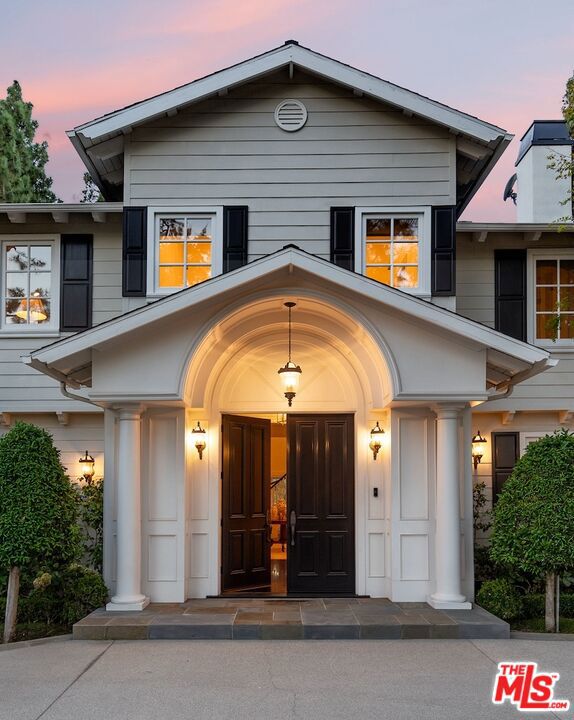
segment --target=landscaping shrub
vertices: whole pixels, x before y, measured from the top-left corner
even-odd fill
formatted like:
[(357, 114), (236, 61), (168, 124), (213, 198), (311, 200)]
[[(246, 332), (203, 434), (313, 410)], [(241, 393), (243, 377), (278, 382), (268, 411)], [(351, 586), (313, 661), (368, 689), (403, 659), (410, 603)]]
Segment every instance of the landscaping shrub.
[(52, 437), (43, 429), (27, 423), (17, 422), (0, 440), (0, 570), (9, 574), (4, 635), (4, 642), (10, 641), (17, 619), (20, 580), (23, 571), (35, 570), (41, 564), (53, 570), (64, 567), (77, 558), (81, 549), (79, 541), (79, 527), (76, 521), (76, 501), (73, 488), (60, 461), (60, 454), (53, 444)]
[(546, 629), (552, 632), (556, 627), (554, 589), (557, 575), (564, 575), (574, 571), (574, 434), (563, 429), (529, 444), (524, 455), (518, 460), (510, 477), (506, 482), (494, 509), (494, 524), (491, 542), (491, 556), (494, 561), (517, 572), (529, 573), (546, 580)]
[[(545, 612), (545, 595), (542, 593), (532, 593), (534, 594), (525, 595), (522, 600), (523, 609), (522, 614), (524, 618), (528, 618), (543, 617)], [(560, 616), (566, 618), (574, 618), (574, 593), (561, 593), (560, 598)]]
[(514, 620), (520, 616), (522, 609), (522, 599), (519, 593), (510, 580), (506, 578), (500, 578), (492, 580), (488, 580), (483, 583), (477, 595), (476, 599), (477, 603), (485, 609), (506, 621), (510, 621)]

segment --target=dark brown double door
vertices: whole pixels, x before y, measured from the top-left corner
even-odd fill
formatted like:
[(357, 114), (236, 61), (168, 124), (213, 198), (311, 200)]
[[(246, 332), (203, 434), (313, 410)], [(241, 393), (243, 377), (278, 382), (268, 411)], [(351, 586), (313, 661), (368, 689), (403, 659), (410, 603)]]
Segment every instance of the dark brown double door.
[[(355, 589), (354, 508), (354, 442), (353, 415), (287, 415), (288, 480), (287, 520), (288, 524), (287, 575), (288, 592), (298, 594), (353, 594)], [(223, 421), (222, 524), (222, 590), (258, 590), (270, 587), (270, 533), (269, 522), (270, 464), (270, 421), (257, 418), (225, 415)]]

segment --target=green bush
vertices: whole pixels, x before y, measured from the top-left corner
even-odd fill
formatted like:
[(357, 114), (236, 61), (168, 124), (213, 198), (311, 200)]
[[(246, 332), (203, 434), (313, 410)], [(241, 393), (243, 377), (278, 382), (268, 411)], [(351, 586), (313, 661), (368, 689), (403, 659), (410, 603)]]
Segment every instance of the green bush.
[(81, 565), (73, 564), (62, 575), (62, 591), (63, 603), (61, 615), (61, 622), (65, 625), (72, 625), (90, 612), (105, 604), (108, 597), (108, 590), (100, 574), (96, 571)]
[[(523, 597), (522, 602), (523, 607), (522, 614), (524, 618), (544, 617), (545, 611), (545, 595), (542, 593), (533, 593)], [(560, 616), (566, 618), (574, 618), (574, 593), (561, 593), (560, 598)]]
[(80, 524), (84, 554), (90, 566), (99, 572), (103, 570), (103, 478), (90, 478), (84, 483), (75, 486)]
[(504, 620), (509, 621), (514, 620), (520, 616), (522, 609), (522, 599), (518, 591), (509, 579), (505, 578), (500, 578), (492, 580), (488, 580), (483, 583), (477, 595), (476, 599), (477, 603), (485, 609)]
[[(43, 572), (32, 578), (28, 575), (23, 575), (18, 613), (18, 625), (28, 624), (33, 625), (42, 624), (46, 629), (46, 635), (50, 635), (50, 627), (69, 627), (95, 609), (105, 604), (108, 596), (108, 591), (100, 574), (90, 568), (77, 564), (73, 564), (53, 573)], [(4, 611), (5, 597), (0, 597), (0, 613)]]

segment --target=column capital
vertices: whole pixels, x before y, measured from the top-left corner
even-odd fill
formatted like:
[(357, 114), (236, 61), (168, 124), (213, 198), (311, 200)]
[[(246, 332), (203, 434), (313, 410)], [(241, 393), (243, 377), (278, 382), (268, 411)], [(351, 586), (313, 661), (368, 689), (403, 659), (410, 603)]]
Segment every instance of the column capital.
[(129, 420), (136, 421), (141, 419), (141, 415), (144, 409), (144, 405), (137, 403), (126, 403), (128, 404), (114, 405), (113, 409), (116, 413), (119, 420)]
[(462, 411), (465, 409), (466, 405), (461, 403), (440, 403), (433, 406), (433, 409), (438, 419), (458, 419), (461, 415)]

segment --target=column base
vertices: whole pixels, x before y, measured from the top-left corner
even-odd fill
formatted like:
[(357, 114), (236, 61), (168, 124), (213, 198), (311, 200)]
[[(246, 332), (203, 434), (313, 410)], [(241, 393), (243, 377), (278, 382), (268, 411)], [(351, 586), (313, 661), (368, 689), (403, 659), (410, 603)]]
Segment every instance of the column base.
[(466, 600), (463, 596), (459, 596), (460, 600), (456, 599), (442, 598), (438, 596), (430, 595), (427, 598), (427, 603), (435, 609), (444, 610), (468, 610), (472, 609), (472, 603)]
[(150, 598), (142, 595), (140, 596), (129, 596), (125, 598), (117, 597), (118, 596), (112, 597), (111, 602), (107, 603), (106, 607), (106, 611), (110, 612), (121, 611), (142, 611), (150, 602)]

